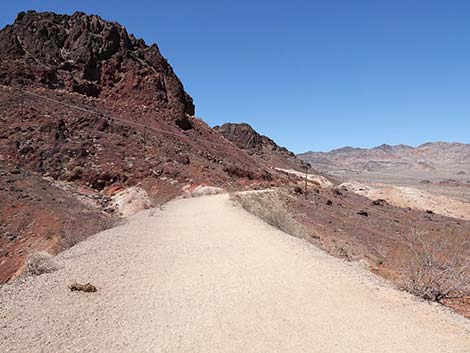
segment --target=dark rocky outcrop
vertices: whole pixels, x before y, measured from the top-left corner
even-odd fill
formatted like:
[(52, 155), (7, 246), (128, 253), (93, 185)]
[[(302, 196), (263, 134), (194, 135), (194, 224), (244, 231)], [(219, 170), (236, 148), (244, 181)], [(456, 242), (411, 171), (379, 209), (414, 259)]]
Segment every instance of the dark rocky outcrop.
[(214, 129), (223, 135), (228, 140), (234, 143), (239, 148), (247, 151), (251, 155), (262, 159), (275, 167), (300, 170), (304, 168), (303, 162), (295, 156), (295, 154), (284, 147), (279, 146), (278, 144), (268, 137), (260, 134), (253, 129), (249, 124), (243, 123), (226, 123), (221, 126), (215, 126)]
[(78, 12), (70, 16), (51, 13), (38, 13), (33, 11), (19, 13), (13, 25), (9, 25), (0, 31), (0, 83), (7, 85), (40, 86), (52, 89), (61, 89), (93, 97), (111, 98), (123, 103), (138, 103), (159, 108), (162, 114), (169, 113), (173, 115), (194, 115), (194, 106), (191, 97), (185, 92), (182, 84), (167, 61), (161, 54), (156, 44), (149, 46), (141, 39), (137, 39), (118, 23), (106, 21), (95, 15), (88, 15)]

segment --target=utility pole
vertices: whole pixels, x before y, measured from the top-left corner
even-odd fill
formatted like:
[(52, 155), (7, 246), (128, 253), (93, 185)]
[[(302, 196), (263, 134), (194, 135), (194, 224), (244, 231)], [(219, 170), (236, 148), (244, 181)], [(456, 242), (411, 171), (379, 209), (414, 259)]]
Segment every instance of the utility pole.
[(148, 128), (144, 127), (143, 143), (143, 147), (144, 161), (146, 158), (146, 143), (147, 133), (147, 129)]
[(307, 195), (308, 189), (307, 191), (308, 183), (308, 171), (309, 165), (307, 164), (305, 164), (305, 180), (304, 195), (305, 199), (307, 199)]
[(24, 119), (24, 93), (22, 89), (19, 91), (21, 92), (20, 99), (21, 115), (21, 120), (23, 123)]

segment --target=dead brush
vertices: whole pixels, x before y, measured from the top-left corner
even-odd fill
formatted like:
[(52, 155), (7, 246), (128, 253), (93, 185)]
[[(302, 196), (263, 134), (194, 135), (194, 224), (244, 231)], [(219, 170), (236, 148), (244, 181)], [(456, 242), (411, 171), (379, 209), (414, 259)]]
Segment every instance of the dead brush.
[(85, 284), (81, 284), (77, 282), (75, 282), (68, 286), (71, 291), (82, 291), (87, 293), (96, 292), (97, 292), (97, 288), (89, 282)]
[(270, 225), (275, 227), (286, 233), (299, 238), (305, 238), (311, 235), (289, 212), (283, 205), (281, 200), (276, 192), (260, 192), (256, 193), (242, 193), (232, 194), (230, 198), (246, 210), (264, 221)]
[(402, 267), (400, 275), (400, 284), (403, 289), (426, 300), (440, 302), (450, 299), (458, 299), (466, 297), (470, 295), (470, 259), (468, 255), (470, 251), (470, 242), (463, 237), (460, 237), (453, 234), (449, 234), (445, 237), (428, 234), (425, 235), (415, 231), (410, 239), (405, 240), (407, 250), (403, 256), (402, 261)]
[(42, 274), (54, 272), (59, 268), (57, 263), (52, 255), (44, 251), (40, 251), (32, 254), (26, 261), (26, 273), (33, 275), (38, 276)]

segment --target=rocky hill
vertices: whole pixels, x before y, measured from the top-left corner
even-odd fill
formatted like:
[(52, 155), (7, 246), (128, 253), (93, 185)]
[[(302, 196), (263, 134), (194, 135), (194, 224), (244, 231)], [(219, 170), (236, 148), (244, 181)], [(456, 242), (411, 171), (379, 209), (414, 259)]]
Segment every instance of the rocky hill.
[(8, 85), (21, 85), (31, 87), (40, 87), (77, 93), (92, 97), (118, 101), (120, 105), (133, 104), (144, 104), (158, 111), (159, 116), (184, 118), (186, 114), (194, 116), (194, 107), (191, 97), (185, 92), (182, 84), (166, 60), (161, 54), (156, 44), (149, 46), (141, 39), (137, 39), (122, 26), (116, 23), (106, 21), (95, 15), (88, 16), (83, 13), (76, 13), (71, 16), (30, 11), (18, 15), (13, 25), (7, 26), (0, 32), (0, 42), (2, 49), (0, 56), (0, 83)]
[(311, 163), (315, 168), (328, 172), (340, 172), (340, 171), (357, 173), (368, 172), (380, 172), (396, 174), (407, 174), (432, 173), (442, 175), (461, 175), (470, 174), (470, 145), (462, 143), (453, 143), (437, 142), (435, 143), (427, 143), (417, 147), (413, 147), (405, 145), (399, 145), (393, 146), (387, 145), (383, 145), (370, 149), (347, 147), (327, 152), (308, 152), (300, 154), (299, 157), (304, 160)]
[(251, 156), (258, 158), (272, 166), (280, 168), (299, 170), (304, 170), (304, 163), (295, 154), (284, 147), (281, 147), (268, 137), (260, 134), (252, 128), (249, 124), (243, 123), (226, 123), (221, 126), (215, 126), (214, 129), (223, 135), (228, 140), (234, 143), (238, 147), (246, 151)]
[[(26, 258), (34, 251), (46, 249), (55, 252), (108, 226), (120, 214), (119, 203), (112, 200), (130, 190), (143, 199), (141, 204), (160, 203), (201, 185), (210, 185), (229, 189), (242, 188), (248, 185), (269, 185), (287, 182), (288, 178), (227, 141), (223, 136), (196, 117), (193, 101), (167, 61), (161, 54), (156, 44), (150, 45), (128, 33), (124, 27), (96, 16), (77, 13), (70, 16), (30, 11), (18, 14), (15, 22), (0, 31), (0, 155), (2, 198), (9, 201), (0, 203), (0, 272), (4, 281), (20, 271)], [(23, 175), (20, 188), (15, 186), (17, 175)], [(75, 226), (86, 219), (88, 227)], [(57, 205), (58, 198), (66, 201)]]

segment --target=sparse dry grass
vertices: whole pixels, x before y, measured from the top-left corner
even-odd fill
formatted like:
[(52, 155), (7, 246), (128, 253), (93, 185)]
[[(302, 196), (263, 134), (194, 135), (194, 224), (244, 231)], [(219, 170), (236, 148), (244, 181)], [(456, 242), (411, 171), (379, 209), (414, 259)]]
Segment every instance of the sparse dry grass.
[(82, 231), (78, 231), (78, 227), (74, 227), (74, 226), (71, 222), (67, 222), (64, 226), (61, 235), (61, 245), (63, 249), (66, 249), (71, 247), (75, 245), (83, 239), (85, 238), (85, 233), (84, 235)]
[(300, 238), (306, 238), (309, 234), (308, 230), (293, 217), (287, 209), (283, 206), (282, 202), (279, 198), (277, 192), (272, 192), (240, 193), (231, 194), (231, 199), (236, 202), (247, 211), (258, 217), (267, 223), (293, 236)]
[(49, 273), (54, 271), (58, 269), (58, 265), (51, 254), (43, 251), (39, 251), (41, 252), (36, 252), (31, 255), (28, 259), (26, 263), (26, 272), (31, 275), (35, 275), (37, 276), (45, 273)]
[[(400, 236), (391, 238), (391, 242), (380, 244), (365, 243), (368, 238), (354, 237), (355, 243), (340, 242), (341, 238), (335, 239), (333, 248), (320, 242), (318, 245), (334, 255), (349, 259), (348, 252), (352, 251), (359, 255), (355, 258), (370, 259), (380, 253), (384, 253), (383, 259), (392, 254), (398, 256), (393, 258), (394, 263), (391, 268), (396, 275), (389, 277), (403, 289), (426, 300), (442, 303), (449, 299), (469, 298), (470, 294), (470, 243), (466, 234), (459, 235), (446, 233), (441, 229), (437, 229), (431, 234), (421, 234), (417, 231), (410, 231), (400, 240)], [(284, 192), (280, 190), (272, 192), (242, 193), (232, 194), (231, 198), (249, 212), (260, 218), (269, 224), (291, 235), (301, 238), (312, 237), (314, 230), (296, 220), (293, 214), (293, 210), (286, 201), (290, 196)], [(376, 249), (379, 245), (386, 248), (382, 252)], [(355, 251), (355, 247), (362, 247), (363, 251)], [(373, 206), (383, 206), (382, 203), (377, 202)], [(365, 222), (356, 218), (355, 222)], [(330, 212), (337, 212), (336, 208)], [(341, 247), (346, 245), (348, 249)]]
[[(82, 227), (81, 224), (76, 221), (67, 221), (64, 225), (60, 234), (60, 242), (61, 250), (65, 250), (74, 246), (85, 239), (90, 235), (89, 230)], [(118, 219), (113, 217), (109, 217), (101, 222), (101, 229), (98, 231), (102, 231), (121, 225), (124, 219)]]
[(205, 186), (200, 188), (199, 188), (192, 191), (188, 192), (183, 195), (183, 198), (188, 198), (204, 196), (215, 195), (222, 193), (224, 190), (218, 187), (215, 187)]

